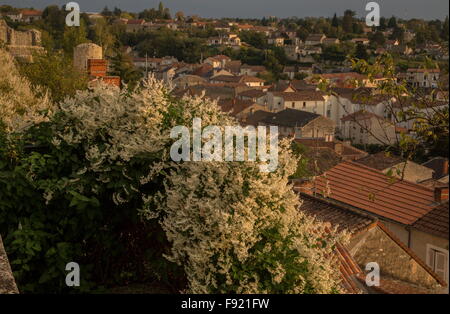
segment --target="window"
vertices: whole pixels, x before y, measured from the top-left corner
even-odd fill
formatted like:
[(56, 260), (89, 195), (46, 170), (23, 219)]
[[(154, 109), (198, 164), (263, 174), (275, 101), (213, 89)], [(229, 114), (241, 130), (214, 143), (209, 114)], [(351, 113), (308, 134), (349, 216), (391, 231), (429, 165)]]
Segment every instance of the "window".
[(307, 107), (306, 106), (306, 102), (303, 102), (303, 108)]
[(327, 117), (331, 117), (331, 110), (329, 109), (327, 109), (326, 117), (327, 115)]
[(292, 108), (295, 108), (295, 102), (292, 102)]
[(432, 270), (447, 282), (448, 282), (448, 251), (444, 249), (427, 244), (427, 263), (432, 269)]

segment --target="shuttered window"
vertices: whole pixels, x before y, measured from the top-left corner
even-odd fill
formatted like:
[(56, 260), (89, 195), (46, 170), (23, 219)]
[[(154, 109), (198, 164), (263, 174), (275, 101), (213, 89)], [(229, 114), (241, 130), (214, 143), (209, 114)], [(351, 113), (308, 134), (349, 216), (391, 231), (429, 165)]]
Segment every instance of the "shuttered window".
[(432, 268), (434, 272), (447, 282), (448, 282), (448, 267), (449, 269), (448, 260), (448, 251), (428, 244), (427, 249), (427, 264)]

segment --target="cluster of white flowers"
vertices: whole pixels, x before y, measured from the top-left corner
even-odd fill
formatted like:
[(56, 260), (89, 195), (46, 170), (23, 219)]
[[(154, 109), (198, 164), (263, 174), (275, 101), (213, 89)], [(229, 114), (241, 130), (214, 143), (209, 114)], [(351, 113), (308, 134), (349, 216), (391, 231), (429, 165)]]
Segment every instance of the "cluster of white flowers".
[[(217, 162), (191, 162), (178, 165), (177, 170), (171, 173), (160, 209), (166, 213), (162, 222), (163, 227), (173, 246), (169, 259), (184, 266), (188, 275), (190, 293), (228, 292), (227, 288), (220, 289), (217, 274), (225, 275), (227, 285), (231, 286), (237, 279), (232, 277), (234, 263), (245, 263), (253, 258), (252, 250), (262, 238), (263, 230), (277, 229), (275, 249), (280, 249), (286, 239), (292, 238), (291, 248), (298, 251), (297, 267), (305, 262), (308, 266), (306, 273), (299, 272), (298, 285), (285, 292), (290, 293), (303, 293), (307, 282), (318, 293), (329, 293), (338, 287), (339, 271), (332, 256), (333, 246), (337, 238), (333, 232), (327, 233), (326, 226), (299, 212), (300, 201), (288, 183), (288, 176), (295, 171), (296, 163), (288, 149), (288, 143), (281, 143), (280, 167), (276, 172), (267, 174), (259, 172), (256, 164), (248, 162), (221, 163)], [(258, 273), (242, 273), (236, 293), (271, 293), (260, 286)], [(281, 283), (286, 273), (285, 265), (280, 261), (272, 268), (267, 269), (275, 283)], [(329, 234), (326, 246), (321, 247), (319, 240)], [(273, 248), (267, 245), (262, 251), (270, 252)]]
[[(14, 58), (6, 51), (0, 48), (0, 120), (5, 124), (7, 133), (20, 133), (34, 124), (47, 120), (45, 111), (51, 111), (52, 107), (51, 102), (46, 94), (41, 91), (36, 87), (32, 87), (28, 80), (20, 76), (14, 62)], [(39, 97), (35, 96), (37, 91), (41, 92), (45, 96)]]
[[(152, 181), (158, 175), (164, 175), (164, 187), (156, 194), (140, 194), (145, 206), (139, 210), (143, 218), (152, 219), (158, 218), (172, 246), (168, 259), (183, 266), (189, 282), (188, 291), (194, 293), (222, 292), (253, 293), (274, 292), (260, 281), (261, 274), (256, 271), (235, 271), (239, 266), (254, 261), (257, 254), (271, 255), (273, 251), (282, 252), (286, 244), (298, 254), (294, 264), (281, 260), (269, 265), (255, 268), (272, 275), (272, 283), (282, 285), (287, 273), (297, 266), (306, 269), (298, 272), (297, 284), (282, 292), (291, 293), (303, 293), (307, 287), (317, 293), (329, 293), (338, 286), (339, 271), (332, 256), (333, 245), (338, 239), (334, 232), (327, 232), (325, 226), (298, 211), (300, 200), (288, 183), (288, 178), (296, 169), (297, 161), (290, 152), (288, 140), (280, 142), (278, 169), (270, 173), (260, 172), (258, 162), (190, 162), (176, 163), (170, 160), (168, 149), (173, 141), (170, 137), (170, 129), (179, 124), (189, 126), (194, 118), (201, 118), (204, 126), (211, 125), (222, 127), (235, 125), (236, 121), (220, 110), (216, 103), (201, 97), (185, 97), (175, 103), (170, 93), (170, 89), (161, 82), (151, 78), (143, 88), (131, 93), (110, 87), (100, 86), (92, 91), (83, 91), (59, 104), (52, 117), (54, 124), (54, 137), (52, 143), (56, 146), (64, 145), (77, 146), (85, 153), (86, 165), (81, 169), (76, 169), (76, 177), (84, 176), (87, 172), (96, 173), (99, 186), (112, 180), (107, 174), (113, 166), (125, 165), (133, 159), (142, 156), (152, 156), (154, 162), (145, 167), (131, 186), (125, 186), (110, 197), (117, 204), (126, 203), (128, 193), (141, 191), (139, 187)], [(21, 85), (20, 91), (0, 94), (0, 115), (9, 128), (14, 129), (30, 121), (39, 122), (37, 112), (42, 108), (49, 108), (47, 99), (35, 99), (26, 82), (17, 77), (8, 81)], [(0, 53), (1, 72), (12, 71), (12, 62), (9, 56)], [(10, 85), (5, 86), (0, 76), (0, 88), (17, 88)], [(51, 200), (53, 194), (47, 191), (45, 195), (47, 201)], [(126, 171), (122, 171), (123, 178), (132, 179)], [(23, 121), (19, 121), (16, 113), (22, 113)], [(327, 237), (327, 245), (323, 245), (323, 237)], [(262, 249), (255, 249), (262, 242)]]

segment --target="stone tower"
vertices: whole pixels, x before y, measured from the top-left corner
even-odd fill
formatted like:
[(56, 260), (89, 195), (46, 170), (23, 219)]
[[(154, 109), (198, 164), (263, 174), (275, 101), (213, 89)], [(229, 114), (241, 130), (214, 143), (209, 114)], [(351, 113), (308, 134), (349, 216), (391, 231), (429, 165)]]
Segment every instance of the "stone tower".
[(79, 70), (84, 72), (87, 71), (88, 59), (103, 59), (102, 47), (92, 43), (84, 43), (79, 45), (74, 48), (74, 67)]

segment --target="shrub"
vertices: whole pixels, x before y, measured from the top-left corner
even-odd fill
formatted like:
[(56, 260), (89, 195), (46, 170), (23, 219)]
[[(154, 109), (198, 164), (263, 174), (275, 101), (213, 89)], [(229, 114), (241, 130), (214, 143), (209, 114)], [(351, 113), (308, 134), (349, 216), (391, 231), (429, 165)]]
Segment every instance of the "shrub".
[(324, 225), (297, 211), (300, 202), (288, 182), (288, 178), (296, 169), (297, 162), (290, 150), (290, 142), (281, 142), (278, 169), (272, 173), (260, 173), (258, 163), (244, 162), (196, 162), (174, 163), (169, 157), (171, 127), (178, 125), (191, 125), (193, 117), (200, 117), (205, 125), (231, 126), (237, 122), (220, 110), (217, 104), (206, 99), (186, 97), (180, 100), (172, 97), (169, 89), (160, 82), (152, 79), (131, 93), (106, 86), (90, 91), (80, 91), (72, 98), (67, 98), (45, 116), (20, 132), (0, 131), (0, 228), (21, 292), (58, 292), (71, 291), (64, 285), (66, 263), (73, 261), (80, 263), (82, 284), (78, 291), (98, 290), (102, 285), (125, 284), (139, 279), (147, 280), (152, 276), (173, 284), (173, 289), (197, 293), (339, 293), (339, 274), (331, 254), (338, 237), (334, 231), (327, 232)]

